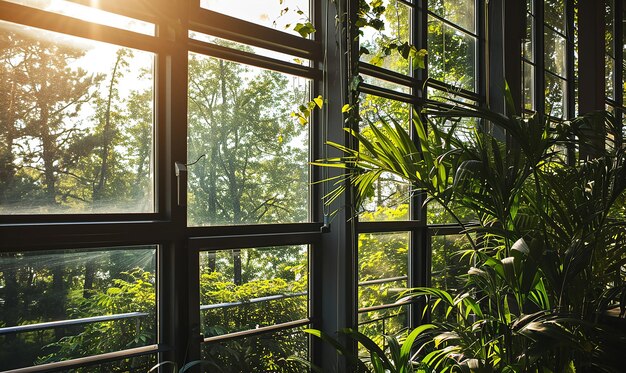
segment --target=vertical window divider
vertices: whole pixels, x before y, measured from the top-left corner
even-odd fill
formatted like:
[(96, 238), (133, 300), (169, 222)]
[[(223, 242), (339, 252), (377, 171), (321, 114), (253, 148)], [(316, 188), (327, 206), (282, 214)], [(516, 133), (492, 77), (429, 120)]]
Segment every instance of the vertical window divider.
[[(624, 107), (624, 51), (624, 42), (625, 44), (624, 35), (624, 1), (616, 1), (614, 13), (615, 15), (614, 41), (615, 61), (615, 73), (614, 77), (615, 81), (614, 85), (615, 89), (614, 97), (618, 107)], [(616, 109), (615, 112), (616, 119), (619, 123), (623, 120), (624, 114), (623, 110)]]
[(535, 24), (534, 35), (535, 39), (533, 47), (534, 48), (533, 53), (535, 61), (534, 92), (535, 106), (535, 111), (539, 113), (545, 113), (545, 66), (544, 45), (544, 32), (545, 28), (544, 17), (544, 0), (531, 0), (534, 1), (533, 7)]
[[(412, 186), (410, 191), (412, 196), (410, 203), (410, 219), (417, 221), (418, 227), (411, 231), (410, 236), (408, 266), (408, 284), (409, 288), (429, 285), (429, 268), (430, 248), (428, 244), (427, 215), (427, 209), (423, 204), (426, 198), (425, 193), (416, 189)], [(427, 28), (428, 22), (428, 0), (417, 0), (413, 9), (412, 39), (418, 50), (427, 49), (428, 43), (428, 32)], [(422, 83), (427, 81), (428, 75), (428, 60), (425, 69), (413, 70), (414, 79), (413, 94), (419, 102), (426, 98), (427, 93)], [(426, 303), (421, 298), (418, 302), (412, 303), (409, 307), (409, 328), (415, 328), (425, 321), (422, 316)], [(418, 140), (417, 132), (413, 124), (414, 117), (419, 110), (414, 103), (409, 116), (411, 137), (417, 144)]]
[[(566, 18), (567, 56), (567, 88), (566, 99), (567, 97), (566, 119), (570, 119), (576, 116), (576, 105), (575, 88), (576, 84), (575, 57), (575, 43), (574, 32), (575, 28), (574, 19), (574, 0), (570, 1), (566, 1)], [(571, 144), (567, 146), (566, 155), (566, 160), (568, 164), (572, 165), (576, 162), (575, 155), (575, 149)]]

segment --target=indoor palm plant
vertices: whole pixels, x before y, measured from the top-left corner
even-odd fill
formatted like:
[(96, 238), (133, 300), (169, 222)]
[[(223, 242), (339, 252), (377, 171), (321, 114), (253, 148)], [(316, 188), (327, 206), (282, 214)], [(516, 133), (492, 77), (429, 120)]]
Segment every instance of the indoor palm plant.
[[(621, 126), (610, 113), (600, 112), (584, 116), (572, 121), (555, 123), (541, 113), (526, 117), (506, 116), (468, 104), (427, 101), (422, 112), (414, 114), (414, 127), (418, 137), (417, 146), (405, 128), (391, 118), (370, 124), (367, 136), (350, 129), (346, 130), (361, 144), (358, 150), (335, 143), (328, 144), (344, 153), (342, 157), (326, 159), (315, 163), (320, 166), (346, 168), (346, 182), (335, 180), (337, 188), (326, 196), (329, 203), (348, 187), (353, 187), (358, 202), (363, 201), (381, 175), (391, 173), (427, 195), (426, 203), (436, 200), (461, 227), (469, 244), (457, 254), (468, 264), (465, 285), (459, 289), (417, 288), (406, 293), (405, 297), (427, 297), (432, 326), (418, 330), (412, 360), (415, 371), (433, 372), (539, 372), (622, 371), (619, 352), (626, 348), (625, 338), (604, 326), (601, 316), (618, 294), (624, 294), (626, 251), (626, 217), (623, 191), (626, 187), (626, 161)], [(467, 222), (459, 217), (468, 213), (475, 218)], [(584, 159), (574, 160), (579, 153), (591, 155)], [(467, 119), (477, 125), (467, 129)]]

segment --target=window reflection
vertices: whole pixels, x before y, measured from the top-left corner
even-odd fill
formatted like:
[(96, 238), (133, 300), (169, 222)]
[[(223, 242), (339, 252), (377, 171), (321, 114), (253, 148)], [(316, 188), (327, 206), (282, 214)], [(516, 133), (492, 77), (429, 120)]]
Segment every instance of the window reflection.
[(153, 54), (41, 30), (0, 22), (0, 86), (0, 106), (5, 110), (0, 121), (2, 137), (0, 141), (0, 214), (46, 214), (154, 212), (153, 131)]

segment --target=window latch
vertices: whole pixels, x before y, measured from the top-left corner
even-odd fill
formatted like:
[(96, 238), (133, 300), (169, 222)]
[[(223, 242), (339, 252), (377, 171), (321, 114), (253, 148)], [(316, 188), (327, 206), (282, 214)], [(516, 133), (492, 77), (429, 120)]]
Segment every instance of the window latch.
[(186, 206), (187, 182), (187, 176), (188, 166), (192, 166), (199, 162), (207, 154), (201, 154), (195, 161), (191, 163), (175, 162), (175, 174), (177, 178), (177, 205), (183, 207), (181, 206)]
[(186, 192), (187, 170), (187, 164), (180, 162), (175, 162), (175, 174), (177, 178), (177, 206), (185, 206), (186, 196)]

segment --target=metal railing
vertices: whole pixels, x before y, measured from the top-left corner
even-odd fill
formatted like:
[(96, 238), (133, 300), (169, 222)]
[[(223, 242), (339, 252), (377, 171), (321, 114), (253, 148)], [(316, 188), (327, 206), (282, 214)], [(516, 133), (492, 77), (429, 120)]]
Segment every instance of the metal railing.
[(116, 314), (82, 318), (76, 319), (47, 322), (25, 325), (6, 327), (0, 328), (0, 336), (4, 335), (27, 332), (37, 331), (47, 329), (52, 329), (66, 327), (76, 325), (82, 325), (100, 322), (110, 321), (148, 316), (148, 313), (140, 312), (129, 312), (131, 313)]
[[(4, 327), (0, 328), (0, 336), (28, 332), (38, 331), (48, 329), (52, 329), (61, 328), (78, 325), (84, 325), (94, 323), (137, 318), (148, 316), (150, 314), (143, 312), (131, 312), (127, 313), (106, 315), (82, 318), (38, 323), (33, 324)], [(201, 311), (207, 310), (227, 308), (250, 304), (265, 302), (275, 300), (306, 296), (308, 292), (299, 292), (301, 293), (284, 294), (274, 295), (233, 302), (204, 305), (199, 306)]]
[(250, 304), (264, 302), (273, 300), (286, 299), (295, 297), (304, 296), (308, 294), (307, 292), (299, 292), (301, 293), (284, 294), (274, 295), (256, 298), (252, 298), (252, 299), (233, 302), (217, 303), (219, 304), (201, 305), (199, 310), (205, 310), (227, 308)]

